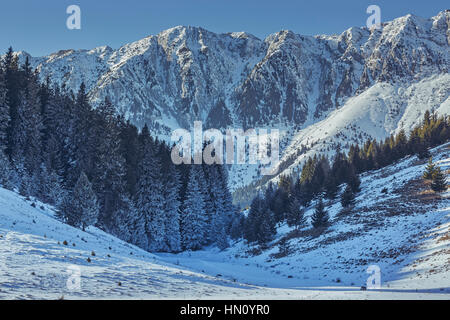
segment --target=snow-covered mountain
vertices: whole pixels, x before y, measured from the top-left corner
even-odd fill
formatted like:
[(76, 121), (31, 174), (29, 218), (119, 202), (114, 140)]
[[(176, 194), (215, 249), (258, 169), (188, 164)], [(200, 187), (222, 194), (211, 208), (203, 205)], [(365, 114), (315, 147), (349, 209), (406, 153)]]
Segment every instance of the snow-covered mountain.
[[(279, 173), (292, 171), (308, 156), (316, 152), (332, 152), (337, 142), (361, 142), (368, 137), (382, 138), (402, 128), (408, 129), (419, 120), (425, 110), (433, 108), (441, 113), (449, 113), (450, 70), (450, 11), (446, 10), (429, 19), (408, 15), (383, 24), (382, 30), (353, 27), (338, 35), (302, 36), (289, 31), (281, 31), (261, 40), (245, 32), (217, 34), (201, 28), (179, 26), (115, 49), (101, 47), (90, 50), (65, 50), (43, 57), (32, 58), (32, 63), (40, 72), (42, 78), (50, 76), (52, 80), (76, 91), (82, 81), (87, 85), (91, 101), (95, 106), (106, 96), (110, 96), (118, 110), (138, 126), (148, 123), (154, 133), (167, 140), (173, 128), (192, 128), (194, 120), (202, 120), (207, 128), (282, 128), (282, 158)], [(235, 188), (260, 178), (255, 167), (241, 166), (231, 170), (231, 185)]]
[[(0, 295), (0, 299), (190, 299), (448, 299), (450, 291), (450, 204), (448, 191), (440, 196), (429, 192), (421, 177), (426, 161), (413, 156), (402, 160), (395, 164), (362, 176), (362, 189), (354, 209), (343, 215), (339, 201), (326, 202), (325, 206), (333, 223), (326, 232), (317, 235), (307, 226), (299, 231), (280, 224), (276, 238), (265, 250), (255, 250), (240, 240), (224, 252), (214, 248), (176, 254), (151, 254), (90, 226), (85, 232), (55, 220), (52, 207), (20, 196), (16, 193), (0, 188)], [(430, 150), (434, 160), (446, 172), (450, 170), (449, 144)], [(370, 275), (366, 272), (369, 266), (377, 266), (380, 271), (381, 289), (361, 291)], [(306, 211), (308, 219), (313, 211), (312, 207)]]

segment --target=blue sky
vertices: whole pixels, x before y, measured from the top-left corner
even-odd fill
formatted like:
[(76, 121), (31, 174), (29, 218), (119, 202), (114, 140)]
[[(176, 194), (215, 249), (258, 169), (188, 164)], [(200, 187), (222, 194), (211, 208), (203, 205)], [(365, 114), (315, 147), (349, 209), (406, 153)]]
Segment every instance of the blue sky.
[[(400, 16), (410, 13), (429, 18), (448, 8), (448, 1), (440, 0), (425, 1), (421, 0), (397, 0), (393, 1), (355, 0), (328, 1), (324, 0), (220, 0), (167, 0), (161, 1), (141, 0), (9, 0), (2, 2), (0, 12), (0, 52), (4, 52), (11, 44), (15, 50), (24, 50), (35, 56), (47, 54), (62, 49), (89, 49), (97, 46), (106, 45), (116, 48), (125, 43), (140, 39), (146, 36), (177, 25), (185, 25), (200, 26), (215, 32), (247, 31), (261, 38), (283, 29), (290, 29), (296, 33), (308, 35), (339, 33), (352, 26), (364, 26), (367, 19), (366, 8), (372, 4), (380, 5), (383, 21), (388, 21)], [(67, 30), (66, 25), (66, 8), (73, 4), (80, 5), (82, 16), (82, 30)]]

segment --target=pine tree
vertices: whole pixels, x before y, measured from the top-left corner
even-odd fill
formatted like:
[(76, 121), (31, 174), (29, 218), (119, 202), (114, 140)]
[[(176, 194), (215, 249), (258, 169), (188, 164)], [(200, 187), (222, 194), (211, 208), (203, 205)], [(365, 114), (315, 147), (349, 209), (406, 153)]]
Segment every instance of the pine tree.
[(431, 189), (436, 192), (443, 192), (447, 190), (447, 185), (446, 178), (440, 167), (436, 166), (436, 167), (432, 175), (432, 178)]
[(201, 169), (199, 180), (199, 186), (201, 195), (204, 201), (204, 215), (205, 225), (203, 239), (203, 244), (206, 245), (216, 240), (219, 230), (222, 225), (217, 224), (223, 211), (223, 197), (222, 190), (219, 185), (219, 178), (215, 169), (216, 166), (210, 165), (201, 165)]
[(249, 212), (245, 220), (244, 231), (244, 238), (250, 243), (256, 242), (258, 238), (258, 229), (261, 222), (260, 218), (264, 209), (265, 204), (263, 199), (258, 194), (252, 201)]
[(30, 78), (28, 84), (21, 97), (21, 103), (19, 106), (20, 119), (25, 122), (19, 128), (24, 128), (25, 132), (24, 133), (26, 142), (18, 147), (23, 148), (24, 164), (30, 175), (38, 171), (42, 161), (42, 138), (43, 122), (41, 113), (41, 109), (39, 93), (39, 87), (36, 79), (33, 74)]
[(118, 233), (123, 231), (120, 229), (125, 229), (126, 235), (130, 240), (128, 241), (145, 250), (148, 250), (149, 246), (149, 238), (146, 229), (146, 218), (141, 210), (134, 205), (133, 201), (132, 201), (125, 197), (124, 201), (127, 205), (121, 207), (123, 214), (115, 215), (116, 224), (114, 225)]
[(129, 196), (133, 198), (136, 194), (137, 189), (138, 185), (138, 170), (139, 153), (138, 132), (135, 126), (131, 125), (129, 121), (122, 121), (121, 124), (120, 140), (121, 142), (120, 148), (120, 152), (122, 156), (125, 160), (125, 177), (126, 189)]
[(190, 169), (189, 177), (181, 218), (181, 229), (182, 245), (185, 250), (193, 250), (200, 249), (204, 241), (204, 231), (206, 226), (206, 222), (204, 218), (205, 204), (201, 191), (199, 181), (202, 174), (202, 168), (198, 165), (192, 165)]
[(98, 217), (99, 212), (99, 208), (96, 196), (92, 188), (92, 186), (84, 172), (82, 172), (76, 184), (72, 193), (70, 204), (71, 208), (69, 210), (67, 218), (67, 222), (73, 226), (77, 227), (81, 226), (82, 230), (84, 231), (86, 227), (96, 224)]
[(19, 74), (18, 60), (18, 56), (14, 54), (12, 47), (10, 47), (7, 52), (3, 60), (4, 78), (5, 83), (7, 92), (6, 95), (6, 100), (9, 105), (9, 118), (10, 122), (7, 131), (7, 135), (8, 147), (6, 151), (7, 156), (11, 158), (14, 147), (13, 130), (16, 126), (16, 122), (18, 118), (18, 106), (20, 101), (19, 97), (21, 80)]
[(339, 187), (337, 184), (337, 182), (333, 174), (329, 174), (325, 181), (325, 194), (326, 198), (332, 200), (336, 198), (339, 188)]
[(219, 185), (222, 190), (221, 193), (222, 194), (223, 212), (222, 214), (224, 218), (223, 220), (224, 222), (225, 232), (228, 236), (231, 230), (231, 227), (234, 217), (237, 213), (237, 209), (233, 204), (233, 198), (228, 186), (228, 173), (225, 166), (222, 165), (218, 165), (217, 168), (219, 175)]
[(231, 229), (230, 235), (231, 239), (236, 240), (237, 240), (243, 237), (244, 228), (245, 220), (245, 216), (244, 216), (240, 213), (234, 216)]
[(350, 187), (355, 194), (360, 192), (361, 191), (360, 184), (361, 186), (361, 182), (359, 176), (359, 175), (356, 174), (354, 168), (350, 169), (350, 175), (347, 180)]
[(436, 171), (436, 167), (433, 163), (432, 158), (429, 158), (429, 160), (425, 170), (423, 174), (423, 178), (426, 180), (431, 180), (433, 176), (433, 175)]
[(316, 206), (315, 212), (313, 213), (312, 218), (312, 224), (315, 229), (328, 226), (329, 220), (328, 213), (326, 212), (322, 198), (320, 198)]
[(227, 176), (223, 169), (223, 166), (217, 165), (211, 165), (209, 170), (210, 174), (208, 178), (211, 192), (210, 194), (213, 201), (213, 205), (214, 209), (212, 219), (211, 231), (212, 235), (211, 239), (220, 249), (224, 249), (229, 246), (228, 239), (228, 235), (231, 231), (231, 227), (234, 216), (234, 209), (227, 185)]
[[(94, 171), (95, 167), (95, 159), (97, 155), (95, 147), (97, 138), (95, 128), (96, 130), (96, 122), (97, 117), (94, 116), (92, 108), (88, 101), (88, 95), (85, 84), (82, 83), (77, 94), (74, 106), (72, 110), (73, 114), (73, 127), (70, 155), (70, 163), (72, 167), (70, 170), (71, 174), (69, 180), (75, 180), (81, 171), (85, 172), (86, 175), (92, 179), (95, 175)], [(70, 181), (69, 184), (70, 184), (74, 181)]]
[(0, 64), (0, 152), (3, 153), (6, 151), (8, 145), (7, 141), (8, 133), (8, 129), (10, 122), (10, 108), (7, 99), (7, 92), (6, 85), (2, 68)]
[(42, 201), (49, 204), (54, 205), (57, 207), (60, 205), (61, 198), (64, 192), (64, 191), (61, 185), (61, 179), (53, 169), (49, 171), (46, 165), (42, 163), (39, 171), (37, 176), (38, 182), (37, 193), (37, 197)]
[(156, 155), (151, 142), (147, 142), (143, 149), (144, 151), (142, 162), (140, 166), (140, 180), (137, 196), (137, 208), (142, 211), (145, 221), (145, 227), (149, 240), (148, 239), (149, 246), (148, 250), (153, 251), (167, 251), (167, 245), (165, 239), (165, 234), (166, 218), (164, 210), (163, 179), (161, 169), (161, 164), (160, 160)]
[(14, 172), (10, 164), (9, 160), (3, 151), (0, 151), (0, 185), (4, 188), (12, 190), (14, 188), (14, 184), (12, 176)]
[(257, 238), (258, 243), (264, 245), (273, 240), (273, 239), (276, 234), (276, 224), (274, 214), (270, 209), (266, 207), (263, 210), (260, 217)]
[(355, 196), (354, 191), (353, 191), (351, 186), (349, 185), (347, 185), (344, 191), (341, 196), (341, 203), (342, 207), (346, 208), (351, 206), (354, 205), (355, 200)]
[(180, 185), (180, 176), (176, 168), (171, 162), (167, 162), (169, 166), (167, 173), (167, 179), (165, 183), (164, 192), (164, 199), (165, 203), (164, 210), (166, 213), (166, 224), (165, 228), (166, 232), (165, 239), (169, 252), (177, 252), (181, 251), (180, 217), (180, 203), (179, 199)]
[(287, 222), (289, 226), (294, 226), (298, 229), (300, 229), (306, 223), (306, 219), (304, 215), (304, 210), (302, 210), (300, 201), (295, 197), (294, 196), (291, 200), (287, 217)]
[(120, 133), (118, 120), (115, 116), (115, 110), (109, 99), (105, 98), (104, 102), (101, 103), (98, 109), (98, 116), (95, 131), (96, 139), (91, 140), (95, 145), (91, 148), (95, 150), (95, 162), (93, 170), (93, 185), (99, 199), (99, 204), (101, 209), (100, 224), (108, 229), (111, 224), (111, 220), (114, 220), (114, 215), (121, 211), (120, 205), (123, 204), (120, 197), (124, 195), (125, 187), (125, 161), (120, 152)]
[[(119, 208), (113, 218), (114, 219), (112, 224), (111, 233), (115, 235), (119, 238), (123, 240), (134, 244), (146, 250), (148, 246), (146, 233), (141, 222), (137, 220), (139, 216), (138, 212), (132, 201), (126, 196), (121, 196), (120, 200), (121, 204), (118, 208)], [(144, 243), (141, 242), (143, 238), (145, 238)]]

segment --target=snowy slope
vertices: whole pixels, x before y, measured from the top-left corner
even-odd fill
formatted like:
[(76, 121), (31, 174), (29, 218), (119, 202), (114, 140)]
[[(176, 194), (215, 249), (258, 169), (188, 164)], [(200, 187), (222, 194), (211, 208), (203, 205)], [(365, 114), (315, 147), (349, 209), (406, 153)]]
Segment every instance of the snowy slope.
[[(189, 266), (196, 270), (203, 269), (209, 272), (221, 272), (225, 278), (233, 278), (239, 281), (262, 285), (313, 290), (318, 287), (323, 287), (323, 295), (328, 296), (327, 287), (335, 287), (329, 290), (342, 291), (340, 297), (355, 298), (359, 295), (355, 292), (347, 293), (348, 287), (364, 286), (369, 275), (365, 272), (369, 266), (376, 265), (381, 269), (382, 298), (386, 292), (396, 293), (404, 299), (414, 292), (439, 293), (443, 299), (450, 299), (450, 192), (445, 194), (441, 198), (428, 191), (421, 178), (426, 163), (413, 156), (389, 167), (365, 174), (362, 178), (362, 191), (356, 199), (357, 205), (351, 213), (340, 214), (342, 208), (338, 201), (325, 203), (332, 220), (331, 227), (322, 235), (314, 236), (309, 226), (297, 232), (285, 225), (279, 226), (277, 238), (271, 244), (267, 250), (258, 250), (239, 242), (225, 252), (208, 251), (177, 255), (168, 255), (172, 260), (177, 259), (181, 265)], [(432, 150), (433, 157), (444, 171), (450, 172), (450, 143)], [(288, 241), (285, 250), (280, 250), (279, 243), (282, 238)], [(309, 217), (315, 209), (311, 208), (306, 213)], [(387, 195), (382, 192), (383, 188), (389, 189)]]
[[(192, 272), (163, 261), (158, 257), (119, 240), (94, 228), (84, 232), (61, 223), (53, 218), (51, 209), (38, 203), (36, 208), (31, 206), (34, 202), (23, 199), (15, 193), (0, 189), (0, 288), (0, 299), (124, 299), (157, 299), (166, 298), (189, 299), (232, 297), (252, 297), (277, 296), (276, 290), (269, 290), (255, 286), (243, 285), (200, 273)], [(78, 267), (81, 273), (81, 290), (72, 291), (66, 285), (71, 274), (67, 271), (74, 266)]]
[[(296, 159), (288, 166), (279, 172), (291, 173), (301, 165), (308, 157), (312, 157), (316, 154), (326, 154), (331, 159), (336, 150), (337, 144), (341, 144), (341, 149), (346, 151), (351, 144), (362, 145), (369, 138), (376, 138), (380, 141), (403, 129), (408, 132), (421, 123), (425, 110), (435, 110), (438, 115), (450, 115), (450, 74), (443, 74), (429, 77), (417, 83), (398, 83), (394, 84), (384, 83), (378, 83), (371, 87), (361, 94), (351, 98), (340, 108), (334, 111), (325, 119), (307, 127), (295, 134), (282, 155), (280, 163), (283, 167), (290, 157)], [(307, 149), (300, 156), (295, 157), (296, 151), (302, 148)]]
[[(328, 233), (314, 238), (305, 229), (299, 237), (288, 234), (291, 230), (286, 226), (280, 226), (278, 237), (271, 248), (257, 255), (249, 254), (250, 249), (240, 241), (222, 253), (213, 248), (201, 251), (178, 254), (150, 254), (93, 228), (83, 232), (55, 220), (51, 207), (25, 199), (10, 191), (0, 188), (0, 299), (57, 299), (63, 297), (67, 299), (156, 299), (167, 298), (192, 299), (450, 299), (450, 201), (447, 194), (442, 200), (421, 190), (420, 176), (425, 164), (412, 157), (384, 169), (366, 174), (362, 179), (363, 190), (358, 198), (358, 204), (354, 213), (347, 216), (339, 216), (340, 204), (331, 202), (327, 207), (334, 222)], [(379, 265), (381, 270), (382, 290), (360, 291), (360, 286), (366, 283), (368, 265)], [(450, 144), (433, 150), (433, 156), (445, 170), (450, 170)], [(68, 269), (77, 265), (81, 273), (81, 290), (72, 291), (67, 287)], [(289, 235), (288, 255), (279, 255), (277, 241)], [(381, 190), (387, 186), (389, 195), (382, 195)]]

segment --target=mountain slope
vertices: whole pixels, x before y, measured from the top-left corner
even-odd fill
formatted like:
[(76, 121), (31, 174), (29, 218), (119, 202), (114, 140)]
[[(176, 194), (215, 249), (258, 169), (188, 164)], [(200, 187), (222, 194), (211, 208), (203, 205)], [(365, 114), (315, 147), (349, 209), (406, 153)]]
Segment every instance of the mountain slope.
[[(109, 95), (119, 111), (137, 125), (149, 124), (153, 134), (168, 140), (174, 128), (192, 128), (194, 120), (204, 121), (204, 128), (276, 128), (283, 131), (281, 150), (283, 157), (280, 173), (287, 169), (289, 173), (301, 164), (305, 156), (298, 158), (297, 153), (316, 145), (314, 152), (318, 152), (317, 141), (329, 141), (330, 150), (339, 140), (358, 141), (369, 136), (380, 139), (402, 128), (409, 130), (427, 109), (436, 108), (441, 114), (449, 112), (450, 26), (450, 11), (446, 10), (429, 19), (409, 15), (384, 23), (381, 31), (354, 27), (339, 35), (314, 37), (298, 35), (290, 31), (281, 31), (262, 40), (245, 33), (216, 34), (201, 28), (179, 26), (126, 45), (116, 50), (104, 46), (90, 50), (64, 50), (44, 57), (32, 58), (32, 63), (40, 72), (42, 79), (48, 76), (57, 83), (75, 91), (82, 82), (86, 83), (91, 102), (96, 105)], [(230, 184), (234, 189), (261, 178), (257, 167), (240, 166), (231, 170)], [(327, 130), (318, 131), (325, 126)]]
[[(439, 195), (434, 194), (422, 180), (422, 175), (427, 162), (414, 156), (406, 158), (388, 167), (361, 175), (362, 191), (357, 195), (355, 208), (347, 212), (343, 211), (339, 201), (325, 201), (325, 207), (331, 218), (330, 227), (322, 234), (318, 234), (311, 230), (311, 216), (315, 210), (313, 205), (306, 211), (308, 225), (298, 231), (285, 225), (279, 225), (276, 239), (263, 249), (240, 242), (235, 243), (232, 248), (223, 253), (207, 251), (176, 255), (168, 255), (173, 261), (178, 260), (181, 265), (190, 266), (195, 270), (204, 269), (209, 272), (219, 269), (225, 278), (234, 278), (241, 282), (253, 280), (253, 284), (315, 290), (319, 287), (338, 287), (343, 297), (356, 298), (358, 293), (349, 296), (348, 287), (358, 288), (366, 283), (369, 276), (366, 272), (368, 267), (374, 265), (380, 268), (382, 287), (379, 292), (397, 292), (405, 299), (411, 293), (417, 292), (440, 293), (444, 299), (450, 299), (450, 192)], [(431, 150), (434, 161), (448, 174), (450, 169), (450, 143)]]
[[(193, 272), (166, 262), (158, 257), (91, 227), (86, 232), (73, 228), (54, 219), (52, 210), (48, 206), (25, 199), (12, 192), (0, 188), (0, 204), (2, 208), (0, 212), (0, 299), (160, 299), (164, 298), (181, 299), (248, 297), (286, 297), (290, 292), (272, 290), (255, 286), (241, 284), (211, 276), (198, 272)], [(68, 287), (67, 284), (72, 274), (70, 270), (79, 271), (81, 276), (80, 289)]]

